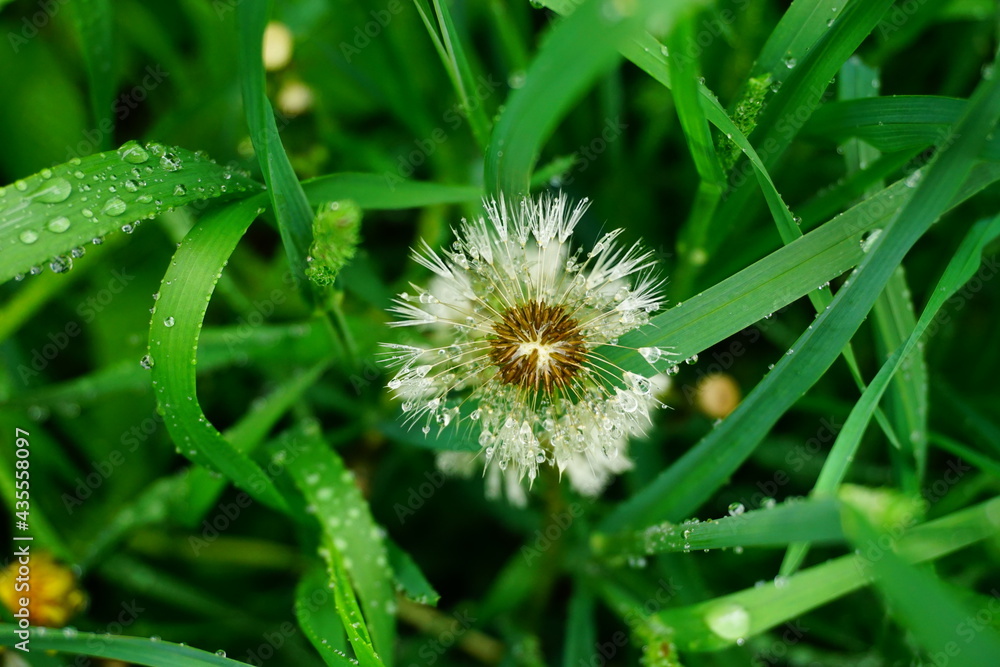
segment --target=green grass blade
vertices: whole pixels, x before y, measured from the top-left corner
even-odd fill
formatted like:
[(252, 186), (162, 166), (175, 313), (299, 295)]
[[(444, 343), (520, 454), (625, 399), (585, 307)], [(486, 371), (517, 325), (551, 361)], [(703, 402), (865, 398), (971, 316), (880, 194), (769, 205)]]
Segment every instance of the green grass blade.
[(907, 359), (918, 347), (923, 335), (933, 323), (941, 307), (970, 279), (977, 269), (985, 245), (1000, 235), (1000, 216), (990, 220), (978, 222), (967, 235), (941, 277), (918, 321), (911, 329), (905, 342), (899, 346), (881, 368), (851, 412), (836, 439), (826, 462), (813, 490), (813, 494), (818, 496), (832, 494), (843, 479), (860, 443), (864, 431), (879, 400), (898, 371), (904, 367)]
[(528, 193), (531, 173), (543, 144), (561, 119), (599, 76), (609, 70), (618, 60), (618, 47), (638, 30), (650, 2), (638, 2), (628, 6), (634, 11), (630, 16), (623, 16), (616, 5), (610, 5), (600, 0), (585, 0), (572, 14), (552, 28), (528, 69), (524, 86), (511, 93), (495, 126), (487, 152), (484, 179), (488, 191), (495, 195), (503, 193), (509, 196)]
[(215, 197), (227, 197), (259, 190), (256, 183), (213, 162), (202, 154), (154, 143), (143, 145), (130, 141), (117, 150), (100, 153), (47, 169), (0, 189), (0, 283), (28, 271), (32, 267), (52, 262), (53, 271), (64, 271), (71, 265), (70, 252), (125, 226), (131, 229), (140, 221), (176, 207)]
[[(867, 565), (871, 561), (884, 556), (886, 552), (875, 544), (865, 544), (860, 554), (841, 557), (763, 586), (751, 588), (696, 604), (664, 610), (648, 619), (648, 623), (666, 627), (681, 650), (694, 651), (715, 651), (734, 645), (740, 640), (757, 635), (867, 585), (871, 581)], [(934, 560), (994, 535), (997, 529), (995, 516), (1000, 509), (1000, 499), (992, 500), (916, 527), (903, 534), (898, 543), (898, 553), (903, 560), (913, 563)]]
[(222, 269), (247, 227), (263, 211), (261, 195), (232, 205), (205, 217), (184, 239), (164, 277), (151, 321), (149, 338), (153, 380), (158, 409), (163, 415), (168, 431), (182, 453), (194, 461), (226, 475), (234, 484), (271, 507), (286, 511), (288, 506), (267, 474), (253, 461), (233, 447), (206, 419), (197, 400), (195, 365), (197, 360), (197, 342), (208, 303)]
[[(815, 289), (821, 284), (840, 275), (854, 266), (865, 256), (860, 242), (866, 233), (883, 226), (913, 196), (913, 190), (901, 181), (853, 207), (848, 211), (711, 288), (653, 318), (649, 326), (622, 337), (619, 342), (624, 347), (656, 346), (670, 349), (681, 359), (690, 357), (751, 325)], [(950, 205), (955, 206), (1000, 178), (1000, 166), (982, 165), (975, 169)], [(649, 374), (649, 364), (618, 348), (604, 348), (599, 352), (624, 370)], [(667, 360), (656, 363), (656, 368), (664, 370), (675, 362)]]
[[(824, 92), (841, 67), (872, 30), (891, 4), (893, 0), (870, 0), (849, 3), (834, 23), (800, 61), (795, 61), (791, 72), (761, 114), (751, 137), (753, 144), (762, 149), (764, 165), (769, 169), (778, 163), (804, 122), (819, 105)], [(747, 208), (752, 192), (748, 179), (732, 187), (725, 202), (716, 213), (724, 220), (748, 220)], [(735, 173), (745, 169), (739, 161), (735, 168)]]
[(564, 667), (577, 667), (591, 664), (595, 654), (595, 648), (597, 644), (596, 609), (593, 593), (583, 585), (579, 583), (575, 585), (569, 601), (562, 663)]
[[(55, 629), (38, 627), (32, 629), (30, 648), (32, 652), (55, 651), (72, 654), (117, 660), (148, 667), (246, 667), (244, 663), (194, 648), (165, 641), (116, 635), (81, 632), (71, 629)], [(16, 625), (0, 624), (0, 646), (13, 646), (20, 640), (15, 633)]]
[(345, 652), (346, 648), (345, 633), (337, 613), (335, 601), (329, 587), (329, 580), (323, 568), (314, 568), (303, 577), (296, 588), (295, 611), (299, 625), (328, 667), (351, 667), (356, 664), (348, 658)]
[(114, 40), (114, 18), (111, 0), (78, 0), (68, 5), (69, 14), (80, 45), (87, 75), (93, 126), (101, 136), (100, 144), (96, 148), (104, 151), (110, 147), (115, 127), (112, 107), (117, 85), (113, 48)]
[[(330, 556), (331, 570), (336, 574), (340, 563), (345, 568), (361, 600), (367, 625), (361, 636), (371, 634), (370, 644), (386, 664), (391, 666), (395, 639), (393, 578), (382, 533), (372, 517), (368, 506), (354, 482), (354, 478), (338, 455), (323, 441), (317, 425), (295, 432), (289, 436), (284, 447), (287, 454), (288, 468), (296, 484), (313, 510), (328, 543), (334, 553)], [(346, 578), (337, 577), (333, 583), (339, 587)], [(352, 639), (352, 645), (358, 652), (358, 643)], [(344, 627), (350, 636), (352, 628)]]
[(771, 32), (754, 65), (751, 76), (770, 75), (773, 81), (781, 83), (791, 74), (792, 70), (788, 65), (800, 61), (805, 58), (822, 36), (827, 32), (847, 3), (837, 0), (795, 0), (784, 14), (775, 29)]
[(298, 285), (307, 299), (311, 299), (312, 289), (305, 275), (306, 259), (312, 240), (312, 227), (313, 213), (281, 142), (273, 110), (266, 96), (262, 48), (263, 37), (268, 15), (268, 0), (247, 0), (236, 5), (239, 46), (239, 74), (246, 116), (252, 142), (264, 178), (289, 262)]
[(760, 509), (704, 522), (660, 523), (640, 531), (611, 534), (595, 533), (591, 539), (592, 548), (596, 555), (611, 558), (618, 558), (670, 552), (685, 552), (724, 548), (756, 546), (777, 547), (805, 539), (817, 542), (836, 542), (845, 539), (841, 526), (839, 503), (831, 498), (804, 501), (790, 501), (769, 509)]
[[(944, 663), (961, 667), (978, 667), (1000, 662), (1000, 634), (988, 623), (977, 622), (980, 611), (987, 611), (992, 619), (996, 598), (990, 598), (991, 606), (985, 609), (973, 609), (955, 596), (942, 581), (927, 571), (918, 569), (894, 552), (891, 548), (879, 550), (879, 557), (865, 562), (865, 568), (869, 569), (876, 585), (887, 598), (889, 610), (923, 647), (937, 665)], [(853, 510), (848, 524), (850, 537), (859, 550), (871, 549), (873, 545), (892, 544), (891, 532), (876, 530), (860, 512)], [(993, 521), (995, 528), (1000, 528), (1000, 522)]]
[(440, 599), (440, 595), (426, 578), (424, 574), (410, 555), (390, 539), (386, 538), (386, 544), (390, 566), (396, 578), (397, 589), (404, 593), (406, 598), (418, 604), (432, 606), (437, 606)]
[(381, 175), (362, 173), (338, 173), (319, 177), (303, 182), (302, 186), (311, 204), (315, 205), (324, 201), (352, 200), (363, 209), (385, 210), (413, 208), (443, 204), (473, 202), (483, 198), (483, 189), (476, 186), (452, 185), (405, 180), (389, 174)]
[[(650, 485), (614, 512), (606, 521), (605, 526), (616, 527), (654, 522), (662, 517), (672, 518), (689, 513), (714, 492), (755, 448), (782, 414), (819, 379), (851, 338), (909, 248), (949, 206), (972, 168), (980, 143), (993, 128), (1000, 113), (1000, 83), (988, 78), (977, 88), (966, 115), (956, 127), (949, 146), (935, 157), (917, 183), (909, 179), (913, 194), (870, 243), (850, 280), (845, 283), (831, 304), (798, 339), (790, 350), (726, 420)], [(791, 249), (806, 236), (783, 249)]]

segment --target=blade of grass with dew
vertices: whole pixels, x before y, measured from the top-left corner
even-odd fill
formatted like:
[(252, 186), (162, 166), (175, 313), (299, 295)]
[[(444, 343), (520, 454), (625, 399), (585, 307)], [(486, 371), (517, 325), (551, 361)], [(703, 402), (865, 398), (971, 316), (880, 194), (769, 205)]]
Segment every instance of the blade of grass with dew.
[[(361, 600), (368, 629), (361, 634), (371, 646), (358, 653), (359, 660), (367, 650), (374, 649), (385, 664), (391, 667), (396, 633), (394, 619), (395, 598), (392, 575), (381, 530), (372, 517), (369, 507), (341, 459), (322, 438), (318, 425), (313, 424), (290, 432), (283, 441), (287, 456), (287, 467), (296, 485), (312, 508), (328, 545), (335, 553), (330, 556), (331, 572), (337, 575), (340, 564), (348, 572)], [(347, 577), (336, 576), (331, 583), (342, 589)], [(359, 642), (351, 637), (351, 643), (358, 652)]]
[[(890, 389), (891, 425), (881, 409), (876, 408), (875, 416), (894, 448), (890, 453), (898, 462), (902, 488), (913, 493), (918, 492), (919, 480), (923, 473), (926, 450), (927, 406), (927, 372), (922, 354), (911, 359), (907, 375), (910, 381), (897, 377)], [(902, 265), (899, 266), (876, 301), (873, 310), (876, 333), (884, 355), (902, 343), (905, 337), (917, 322)], [(856, 56), (852, 56), (841, 68), (837, 91), (841, 100), (876, 98), (880, 91), (879, 71), (867, 65)], [(857, 173), (880, 157), (880, 151), (861, 140), (851, 138), (842, 147), (848, 173)], [(865, 386), (854, 362), (852, 371), (863, 393)], [(873, 183), (867, 194), (873, 194), (884, 186), (884, 182)]]
[[(893, 96), (839, 101), (823, 105), (802, 129), (803, 136), (823, 142), (842, 142), (850, 138), (858, 138), (882, 151), (893, 152), (924, 148), (941, 141), (947, 134), (949, 129), (961, 116), (967, 104), (966, 100), (932, 96)], [(992, 135), (982, 146), (980, 155), (983, 159), (1000, 160), (1000, 138)]]
[(197, 399), (196, 378), (197, 342), (209, 300), (225, 264), (249, 225), (263, 211), (264, 197), (258, 195), (205, 216), (184, 239), (163, 279), (150, 324), (149, 341), (150, 356), (146, 363), (151, 369), (157, 407), (172, 438), (181, 453), (195, 462), (225, 475), (237, 486), (272, 508), (287, 511), (289, 506), (267, 474), (247, 456), (237, 450), (208, 422)]
[[(849, 3), (837, 19), (800, 61), (790, 62), (794, 67), (777, 92), (764, 108), (750, 137), (754, 146), (761, 148), (764, 165), (769, 169), (776, 165), (804, 123), (821, 102), (824, 92), (843, 64), (873, 29), (893, 0), (870, 0)], [(717, 213), (723, 220), (738, 221), (753, 218), (747, 214), (752, 190), (748, 180), (734, 184)], [(738, 161), (732, 174), (744, 169), (742, 161)], [(712, 250), (725, 239), (713, 239)]]
[[(688, 358), (753, 324), (815, 289), (814, 283), (823, 284), (852, 268), (866, 255), (860, 244), (866, 233), (883, 226), (913, 195), (914, 190), (901, 181), (856, 205), (846, 212), (705, 291), (653, 318), (648, 326), (621, 337), (619, 347), (602, 348), (599, 353), (624, 370), (649, 374), (650, 364), (622, 348), (650, 346), (666, 348), (674, 352), (677, 359)], [(1000, 179), (1000, 166), (984, 163), (976, 168), (950, 203), (953, 207)], [(671, 358), (654, 363), (655, 370), (662, 372), (675, 363)]]
[[(945, 270), (915, 326), (910, 331), (906, 339), (887, 360), (853, 408), (836, 438), (811, 494), (815, 497), (831, 496), (843, 481), (860, 445), (863, 434), (879, 401), (898, 371), (903, 368), (908, 356), (918, 348), (924, 333), (931, 327), (942, 305), (969, 280), (978, 268), (982, 252), (987, 243), (1000, 236), (1000, 216), (989, 220), (979, 221), (966, 236)], [(789, 548), (781, 568), (783, 575), (795, 571), (804, 558), (809, 545), (803, 544)]]
[(752, 78), (769, 74), (774, 83), (780, 84), (792, 73), (788, 63), (795, 63), (805, 58), (836, 20), (846, 3), (839, 0), (795, 0), (782, 16), (774, 30), (770, 34), (755, 63), (751, 72)]
[(65, 271), (72, 265), (71, 251), (126, 226), (130, 230), (140, 221), (172, 208), (212, 198), (246, 194), (261, 189), (255, 182), (216, 164), (202, 154), (154, 143), (143, 145), (129, 141), (119, 149), (76, 159), (17, 181), (13, 185), (0, 189), (0, 245), (4, 258), (0, 266), (0, 283), (29, 271), (30, 267), (50, 262), (53, 272)]
[(324, 201), (352, 200), (363, 209), (384, 210), (416, 208), (434, 205), (471, 202), (483, 198), (483, 189), (477, 186), (453, 185), (407, 180), (389, 174), (351, 173), (336, 173), (319, 177), (303, 182), (302, 186), (311, 204), (316, 205)]
[(577, 667), (591, 664), (595, 654), (595, 648), (598, 644), (597, 638), (596, 615), (596, 606), (593, 594), (583, 583), (575, 582), (568, 606), (562, 663), (564, 667)]
[(412, 602), (418, 604), (436, 607), (440, 599), (440, 595), (426, 578), (420, 568), (408, 553), (387, 536), (385, 540), (390, 566), (395, 576), (396, 582), (396, 589)]
[[(203, 328), (199, 338), (197, 372), (201, 374), (236, 364), (279, 361), (291, 365), (314, 363), (332, 353), (328, 330), (317, 323), (304, 322), (294, 324), (262, 325), (249, 331), (239, 326), (211, 327)], [(101, 368), (81, 377), (41, 387), (11, 402), (11, 405), (27, 405), (54, 406), (75, 403), (79, 405), (91, 404), (115, 393), (149, 388), (149, 373), (133, 360), (127, 359)]]
[[(867, 560), (864, 564), (876, 586), (887, 597), (889, 611), (937, 663), (940, 656), (947, 658), (947, 664), (962, 667), (978, 667), (996, 663), (1000, 658), (1000, 635), (990, 623), (976, 623), (980, 610), (969, 607), (929, 571), (916, 568), (890, 548), (880, 549), (879, 557)], [(849, 507), (846, 525), (848, 534), (858, 551), (893, 542), (890, 531), (876, 529), (862, 513)], [(994, 530), (1000, 528), (1000, 515), (994, 515)]]
[(328, 667), (351, 667), (356, 664), (346, 655), (346, 642), (345, 635), (329, 585), (329, 579), (324, 569), (316, 567), (310, 570), (301, 578), (296, 588), (294, 608), (298, 624)]
[(643, 530), (609, 534), (595, 532), (590, 541), (595, 555), (606, 558), (621, 558), (670, 552), (687, 552), (708, 549), (757, 546), (776, 547), (807, 539), (814, 542), (837, 542), (845, 540), (841, 525), (839, 503), (832, 498), (789, 501), (768, 509), (759, 509), (714, 520), (656, 524)]
[[(618, 6), (598, 0), (585, 0), (570, 16), (554, 25), (546, 36), (538, 53), (529, 66), (524, 85), (511, 93), (495, 126), (487, 152), (484, 179), (488, 191), (494, 195), (504, 194), (510, 196), (527, 194), (532, 171), (543, 144), (565, 114), (595, 80), (618, 62), (618, 46), (639, 31), (652, 3), (645, 1), (630, 4), (631, 15), (622, 15)], [(669, 11), (674, 12), (687, 3), (678, 3)]]
[[(914, 193), (863, 250), (863, 258), (830, 305), (797, 340), (795, 344), (729, 417), (667, 471), (610, 515), (603, 525), (613, 528), (652, 523), (663, 517), (670, 518), (690, 513), (724, 483), (768, 433), (773, 425), (826, 371), (860, 325), (902, 258), (923, 233), (945, 212), (972, 169), (980, 143), (994, 127), (1000, 114), (1000, 81), (986, 78), (976, 89), (966, 113), (953, 132), (954, 140), (925, 167), (926, 174), (917, 181), (906, 179)], [(805, 236), (784, 249), (793, 248)], [(632, 339), (644, 335), (642, 329)], [(624, 336), (620, 344), (628, 345)]]
[(692, 10), (676, 22), (668, 40), (670, 73), (673, 86), (671, 90), (677, 114), (699, 177), (698, 188), (687, 220), (679, 233), (678, 247), (679, 263), (672, 280), (675, 292), (684, 295), (688, 294), (695, 273), (709, 258), (705, 250), (705, 238), (719, 231), (711, 224), (725, 186), (725, 178), (700, 98), (698, 83), (699, 72), (693, 24), (701, 14)]
[(114, 64), (114, 18), (111, 0), (77, 0), (68, 4), (67, 8), (81, 50), (86, 71), (93, 126), (100, 136), (100, 143), (94, 147), (98, 150), (108, 150), (114, 131), (113, 104), (116, 92), (117, 80)]
[[(71, 628), (59, 629), (36, 627), (31, 630), (31, 651), (58, 651), (63, 653), (116, 660), (147, 667), (245, 667), (245, 663), (229, 659), (220, 655), (187, 646), (159, 640), (100, 633), (80, 632)], [(0, 646), (13, 646), (19, 641), (16, 624), (0, 623)]]
[[(670, 637), (682, 651), (714, 651), (724, 649), (793, 619), (869, 584), (871, 580), (866, 565), (867, 560), (884, 554), (876, 545), (877, 554), (862, 549), (862, 553), (840, 557), (762, 586), (757, 586), (688, 606), (668, 608), (645, 619), (653, 631)], [(996, 517), (1000, 511), (1000, 499), (995, 499), (915, 527), (904, 533), (898, 541), (898, 553), (906, 562), (917, 563), (935, 560), (995, 535), (997, 528)]]
[(266, 96), (265, 75), (262, 54), (263, 37), (268, 15), (268, 0), (245, 0), (236, 5), (237, 28), (239, 41), (239, 75), (246, 117), (251, 139), (265, 182), (291, 269), (298, 285), (307, 301), (313, 301), (312, 288), (305, 274), (306, 260), (312, 239), (312, 227), (313, 213), (281, 142), (273, 110)]
[(485, 150), (489, 143), (490, 121), (478, 99), (474, 106), (470, 101), (469, 90), (474, 89), (475, 83), (472, 70), (446, 3), (436, 0), (431, 0), (436, 24), (431, 17), (431, 11), (427, 4), (427, 0), (412, 0), (439, 56), (458, 97), (464, 114), (468, 119), (474, 137), (481, 149)]

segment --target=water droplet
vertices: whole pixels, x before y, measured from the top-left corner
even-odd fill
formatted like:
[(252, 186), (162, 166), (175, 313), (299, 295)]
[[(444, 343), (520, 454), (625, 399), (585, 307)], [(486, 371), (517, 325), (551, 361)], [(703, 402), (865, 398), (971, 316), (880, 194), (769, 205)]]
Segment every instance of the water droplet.
[(14, 183), (15, 190), (16, 189), (19, 191), (23, 192), (27, 190), (27, 183), (23, 180), (19, 180)]
[(61, 216), (52, 219), (47, 223), (46, 228), (50, 231), (56, 233), (62, 233), (68, 230), (71, 224), (68, 218)]
[(140, 360), (140, 365), (145, 369), (150, 369), (154, 366), (154, 362), (152, 358), (149, 354), (145, 354)]
[(182, 197), (187, 194), (187, 190), (183, 184), (177, 184), (173, 191), (174, 196)]
[(139, 187), (138, 182), (132, 179), (127, 179), (123, 184), (125, 189), (130, 192), (134, 192), (138, 191)]
[(730, 516), (737, 516), (743, 514), (745, 510), (745, 508), (743, 504), (739, 502), (733, 502), (728, 507), (728, 512)]
[(168, 317), (164, 319), (163, 323), (165, 327), (173, 327), (175, 323), (175, 321), (173, 317)]
[(149, 153), (137, 142), (133, 140), (125, 143), (119, 150), (120, 157), (127, 162), (134, 164), (140, 164), (146, 162), (149, 158)]
[(174, 154), (170, 152), (165, 152), (160, 158), (160, 165), (164, 170), (173, 172), (179, 170), (182, 165), (180, 159)]
[(118, 197), (113, 197), (105, 203), (101, 213), (111, 216), (118, 216), (124, 213), (127, 207), (124, 201)]
[(26, 244), (31, 244), (35, 243), (38, 239), (38, 234), (34, 231), (29, 229), (21, 232), (19, 236), (20, 241)]
[(73, 263), (71, 258), (67, 256), (61, 255), (55, 257), (50, 261), (49, 268), (54, 273), (65, 273), (72, 269)]
[(648, 362), (652, 364), (658, 361), (662, 357), (662, 352), (659, 348), (651, 347), (643, 347), (638, 349), (639, 354)]
[(72, 192), (72, 186), (65, 178), (57, 177), (45, 183), (41, 189), (32, 196), (36, 201), (46, 203), (58, 203), (67, 199)]
[(719, 636), (730, 641), (735, 641), (747, 635), (750, 629), (750, 615), (744, 607), (735, 603), (729, 603), (713, 606), (705, 615), (705, 620), (710, 629)]
[(875, 229), (862, 237), (861, 242), (861, 250), (866, 253), (869, 252), (876, 241), (881, 234), (882, 230), (880, 229)]
[(796, 58), (790, 57), (786, 57), (783, 61), (787, 69), (793, 69), (797, 64)]

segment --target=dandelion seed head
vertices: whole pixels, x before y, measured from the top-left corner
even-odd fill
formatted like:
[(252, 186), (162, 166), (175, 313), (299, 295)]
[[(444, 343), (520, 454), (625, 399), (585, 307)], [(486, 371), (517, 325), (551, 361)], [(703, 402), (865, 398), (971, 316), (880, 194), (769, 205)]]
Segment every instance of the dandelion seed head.
[[(487, 215), (454, 227), (455, 242), (438, 252), (423, 242), (414, 250), (413, 259), (432, 273), (427, 289), (413, 285), (413, 293), (399, 294), (390, 310), (397, 318), (394, 327), (421, 327), (426, 330), (427, 346), (387, 344), (384, 360), (397, 371), (387, 385), (402, 402), (404, 421), (427, 432), (434, 423), (441, 429), (467, 423), (477, 434), (490, 495), (504, 488), (508, 499), (523, 499), (509, 484), (535, 480), (541, 465), (552, 465), (569, 476), (571, 485), (582, 494), (597, 495), (615, 475), (632, 466), (627, 454), (628, 437), (644, 434), (650, 423), (650, 412), (660, 405), (647, 377), (622, 370), (598, 352), (602, 345), (618, 345), (618, 337), (645, 324), (663, 301), (653, 253), (636, 243), (629, 246), (619, 243), (620, 229), (605, 233), (589, 252), (572, 246), (571, 238), (588, 205), (586, 199), (573, 206), (563, 194), (509, 202), (502, 199), (483, 203)], [(634, 351), (651, 364), (669, 353), (655, 347)]]

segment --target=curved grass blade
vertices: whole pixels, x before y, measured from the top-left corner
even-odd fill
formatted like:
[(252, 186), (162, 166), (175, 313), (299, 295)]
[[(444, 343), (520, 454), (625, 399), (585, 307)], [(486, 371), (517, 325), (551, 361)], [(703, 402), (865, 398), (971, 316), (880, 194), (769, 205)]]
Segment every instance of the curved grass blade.
[(312, 211), (281, 142), (274, 112), (265, 93), (265, 76), (262, 55), (263, 36), (268, 16), (268, 0), (245, 0), (236, 4), (237, 25), (239, 42), (239, 74), (250, 137), (266, 184), (284, 247), (297, 283), (307, 300), (312, 301), (312, 288), (305, 274), (307, 266), (306, 260), (312, 240)]
[(326, 664), (331, 667), (353, 667), (356, 663), (347, 657), (345, 634), (336, 610), (336, 605), (329, 587), (329, 579), (323, 568), (314, 568), (299, 580), (295, 597), (295, 613), (299, 625)]
[(405, 595), (407, 599), (417, 604), (436, 607), (440, 599), (440, 595), (433, 587), (419, 567), (409, 554), (390, 539), (386, 538), (386, 545), (391, 568), (395, 574), (397, 590)]
[[(986, 79), (979, 85), (961, 122), (956, 127), (946, 149), (936, 155), (919, 180), (908, 179), (904, 185), (915, 186), (911, 198), (891, 217), (880, 234), (866, 245), (855, 272), (839, 291), (831, 304), (798, 339), (791, 349), (727, 419), (655, 481), (609, 516), (604, 525), (611, 528), (654, 522), (660, 518), (688, 514), (715, 491), (750, 454), (777, 421), (826, 371), (853, 335), (908, 250), (947, 208), (971, 170), (980, 144), (996, 124), (1000, 111), (1000, 80)], [(793, 248), (802, 238), (782, 250)]]
[[(59, 630), (37, 626), (31, 630), (31, 651), (57, 651), (72, 654), (111, 659), (149, 667), (245, 667), (245, 663), (187, 646), (151, 639), (84, 632), (69, 628)], [(17, 626), (10, 624), (0, 624), (0, 646), (12, 646), (20, 640), (15, 633)]]
[(641, 29), (641, 19), (651, 3), (646, 1), (631, 3), (632, 15), (620, 15), (619, 5), (606, 3), (601, 0), (586, 0), (571, 14), (552, 28), (527, 71), (524, 86), (512, 92), (495, 126), (486, 156), (484, 180), (488, 191), (495, 195), (502, 193), (508, 196), (528, 193), (531, 173), (544, 142), (564, 115), (594, 81), (618, 62), (618, 46)]
[(841, 0), (795, 0), (783, 15), (775, 28), (770, 34), (754, 65), (751, 76), (756, 77), (769, 74), (774, 82), (781, 83), (790, 75), (792, 70), (789, 66), (804, 58), (836, 20), (846, 3)]
[(195, 462), (222, 473), (250, 495), (276, 509), (287, 511), (288, 505), (266, 473), (246, 455), (236, 449), (208, 422), (197, 400), (196, 378), (197, 342), (209, 300), (222, 269), (248, 226), (263, 210), (264, 196), (258, 195), (205, 216), (184, 239), (164, 277), (150, 326), (150, 358), (146, 364), (152, 366), (152, 378), (158, 409), (173, 440), (183, 454)]
[(53, 271), (64, 271), (71, 265), (71, 259), (62, 255), (127, 225), (131, 228), (140, 221), (176, 207), (211, 198), (226, 197), (258, 191), (260, 186), (248, 178), (216, 164), (203, 154), (153, 143), (143, 145), (129, 141), (117, 150), (100, 153), (47, 169), (0, 189), (0, 283), (28, 271), (31, 267), (51, 262)]
[[(288, 469), (319, 522), (328, 546), (331, 580), (339, 595), (350, 593), (351, 581), (359, 594), (366, 622), (356, 629), (345, 619), (345, 629), (358, 658), (362, 663), (391, 665), (395, 638), (393, 578), (381, 529), (377, 526), (352, 474), (340, 458), (321, 437), (318, 425), (311, 425), (288, 434), (283, 443), (284, 450), (289, 453), (286, 458)], [(351, 608), (350, 601), (346, 596), (343, 601)], [(351, 577), (341, 574), (341, 566)], [(361, 634), (354, 636), (352, 630), (356, 630)]]

